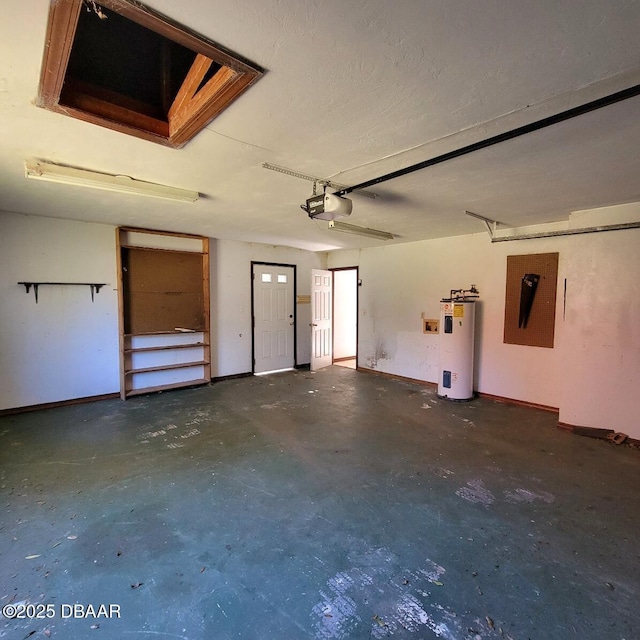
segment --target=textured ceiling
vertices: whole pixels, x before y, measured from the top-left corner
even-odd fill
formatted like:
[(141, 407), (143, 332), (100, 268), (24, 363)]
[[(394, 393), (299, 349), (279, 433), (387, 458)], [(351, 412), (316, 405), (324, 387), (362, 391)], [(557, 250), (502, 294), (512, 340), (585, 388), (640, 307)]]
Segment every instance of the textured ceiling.
[[(312, 183), (263, 169), (263, 161), (348, 184), (361, 182), (640, 83), (640, 1), (496, 0), (398, 0), (323, 0), (183, 0), (150, 0), (145, 4), (267, 69), (263, 78), (182, 150), (169, 149), (34, 107), (50, 3), (46, 0), (5, 0), (0, 36), (0, 210), (114, 224), (123, 224), (318, 250), (371, 246), (380, 242), (328, 231), (326, 222), (309, 220), (299, 206), (311, 193)], [(636, 97), (557, 125), (371, 188), (379, 197), (374, 201), (355, 194), (350, 223), (392, 231), (400, 242), (484, 231), (482, 223), (463, 214), (466, 209), (517, 227), (568, 219), (569, 212), (640, 200), (640, 98)], [(24, 159), (35, 158), (199, 191), (204, 196), (195, 204), (174, 203), (24, 179)]]

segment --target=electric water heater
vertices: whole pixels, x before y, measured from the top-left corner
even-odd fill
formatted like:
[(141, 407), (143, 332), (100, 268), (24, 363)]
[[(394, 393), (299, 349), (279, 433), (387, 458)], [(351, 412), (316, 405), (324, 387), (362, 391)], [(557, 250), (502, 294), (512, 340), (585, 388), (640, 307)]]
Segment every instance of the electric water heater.
[(470, 290), (451, 290), (451, 297), (442, 299), (440, 307), (440, 373), (438, 387), (438, 397), (460, 401), (471, 400), (474, 396), (474, 347), (476, 298), (478, 293), (473, 284)]

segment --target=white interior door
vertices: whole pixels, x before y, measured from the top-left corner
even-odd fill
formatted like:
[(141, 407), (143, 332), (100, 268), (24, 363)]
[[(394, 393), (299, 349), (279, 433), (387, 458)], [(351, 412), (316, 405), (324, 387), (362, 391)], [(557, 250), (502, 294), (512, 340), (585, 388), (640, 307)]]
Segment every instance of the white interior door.
[(329, 271), (312, 269), (312, 278), (311, 319), (312, 339), (311, 370), (317, 370), (332, 364), (332, 273)]
[(293, 368), (295, 364), (294, 357), (295, 324), (294, 313), (294, 267), (262, 264), (253, 264), (254, 353), (254, 373), (262, 373)]

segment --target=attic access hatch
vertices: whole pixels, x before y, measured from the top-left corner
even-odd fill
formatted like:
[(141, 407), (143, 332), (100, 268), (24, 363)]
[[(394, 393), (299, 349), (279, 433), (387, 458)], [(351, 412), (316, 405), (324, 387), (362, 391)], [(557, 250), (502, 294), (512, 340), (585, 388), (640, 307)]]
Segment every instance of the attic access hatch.
[(121, 0), (105, 0), (99, 3), (90, 0), (52, 0), (50, 9), (37, 104), (43, 108), (174, 148), (182, 147), (263, 74), (262, 70), (138, 3)]

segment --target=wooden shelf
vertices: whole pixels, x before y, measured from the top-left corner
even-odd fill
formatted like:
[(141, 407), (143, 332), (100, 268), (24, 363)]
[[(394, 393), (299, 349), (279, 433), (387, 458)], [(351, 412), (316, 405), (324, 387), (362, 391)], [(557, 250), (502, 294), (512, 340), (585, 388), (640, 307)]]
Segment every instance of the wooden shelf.
[(101, 288), (107, 284), (105, 283), (92, 283), (70, 282), (56, 282), (34, 281), (21, 281), (17, 283), (24, 286), (27, 295), (33, 286), (35, 301), (38, 304), (38, 291), (39, 287), (44, 285), (49, 286), (86, 286), (90, 287), (92, 303), (94, 300), (94, 294), (99, 293)]
[(203, 254), (204, 252), (200, 251), (196, 251), (185, 249), (160, 248), (143, 246), (139, 245), (131, 244), (122, 244), (121, 242), (120, 247), (123, 248), (139, 250), (143, 250), (161, 252), (169, 252), (176, 253), (195, 254), (193, 253)]
[(176, 389), (210, 383), (209, 379), (204, 378), (202, 379), (192, 380), (184, 382), (156, 386), (154, 387), (147, 387), (139, 389), (135, 389), (127, 390), (125, 394), (126, 397), (141, 395)]
[(131, 333), (127, 333), (123, 334), (123, 338), (132, 338), (150, 336), (177, 335), (182, 335), (186, 336), (201, 333), (207, 333), (207, 330), (203, 329), (192, 329), (194, 330), (182, 331), (177, 330), (169, 331), (161, 331), (138, 333), (133, 334)]
[(205, 359), (201, 361), (170, 364), (143, 368), (126, 370), (124, 375), (131, 375), (147, 373), (159, 371), (166, 371), (176, 369), (200, 366), (205, 366), (209, 364)]
[(209, 343), (199, 342), (197, 343), (188, 343), (172, 345), (167, 345), (147, 347), (143, 347), (129, 348), (124, 350), (124, 354), (141, 353), (146, 352), (178, 350), (182, 349), (208, 347)]

